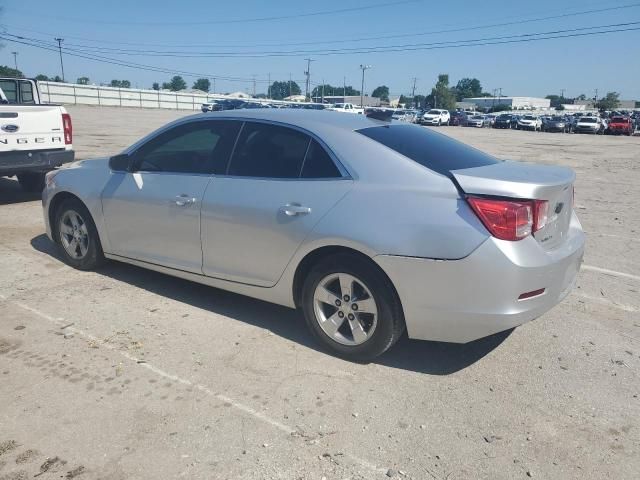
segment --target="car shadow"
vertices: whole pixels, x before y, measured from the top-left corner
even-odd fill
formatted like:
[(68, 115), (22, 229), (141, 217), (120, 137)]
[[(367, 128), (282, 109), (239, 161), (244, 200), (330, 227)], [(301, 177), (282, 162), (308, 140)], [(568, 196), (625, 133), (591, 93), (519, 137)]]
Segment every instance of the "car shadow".
[(40, 200), (42, 196), (40, 193), (26, 192), (22, 189), (16, 178), (12, 178), (0, 177), (0, 205), (7, 205)]
[[(96, 272), (121, 282), (133, 285), (158, 295), (242, 322), (266, 329), (277, 335), (320, 352), (325, 353), (310, 335), (299, 311), (255, 299), (116, 261), (111, 261)], [(405, 334), (394, 347), (373, 362), (384, 366), (433, 375), (448, 375), (461, 370), (477, 362), (501, 344), (513, 330), (509, 330), (465, 344), (410, 340)], [(34, 249), (62, 261), (62, 257), (57, 247), (43, 234), (33, 238), (30, 243)]]

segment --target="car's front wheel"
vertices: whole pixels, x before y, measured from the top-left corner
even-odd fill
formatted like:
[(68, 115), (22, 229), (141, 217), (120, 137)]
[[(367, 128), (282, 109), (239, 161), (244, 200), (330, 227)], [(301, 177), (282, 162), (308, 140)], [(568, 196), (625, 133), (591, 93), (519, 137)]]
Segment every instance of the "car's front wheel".
[(337, 254), (322, 261), (313, 268), (304, 283), (302, 295), (302, 306), (307, 324), (313, 335), (331, 352), (346, 359), (358, 361), (370, 361), (384, 352), (396, 342), (404, 330), (405, 325), (401, 306), (393, 287), (384, 273), (370, 261), (350, 254)]
[(82, 270), (92, 270), (102, 265), (105, 260), (97, 230), (92, 218), (87, 208), (78, 199), (68, 199), (63, 201), (57, 210), (52, 228), (55, 242), (60, 246), (66, 263), (75, 268)]

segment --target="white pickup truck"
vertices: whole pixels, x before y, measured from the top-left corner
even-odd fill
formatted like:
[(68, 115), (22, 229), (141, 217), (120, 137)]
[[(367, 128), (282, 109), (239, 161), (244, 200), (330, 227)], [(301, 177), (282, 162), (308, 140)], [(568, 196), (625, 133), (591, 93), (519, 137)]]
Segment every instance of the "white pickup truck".
[(343, 112), (343, 113), (347, 113), (364, 114), (364, 108), (358, 108), (350, 103), (337, 103), (328, 110)]
[(44, 188), (45, 174), (49, 171), (74, 160), (74, 152), (72, 148), (72, 124), (70, 116), (62, 106), (41, 103), (37, 83), (31, 79), (0, 78), (0, 177), (4, 176), (8, 177), (16, 175), (21, 186), (25, 191), (38, 192)]

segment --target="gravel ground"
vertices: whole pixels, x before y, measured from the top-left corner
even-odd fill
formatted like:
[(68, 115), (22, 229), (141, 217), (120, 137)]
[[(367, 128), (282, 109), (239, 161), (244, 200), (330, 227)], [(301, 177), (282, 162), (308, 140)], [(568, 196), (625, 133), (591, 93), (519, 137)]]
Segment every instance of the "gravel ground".
[[(38, 197), (22, 193), (14, 180), (0, 178), (0, 479), (53, 478), (108, 479), (371, 479), (380, 478), (445, 479), (590, 478), (635, 479), (640, 471), (640, 210), (640, 138), (576, 135), (443, 127), (439, 131), (503, 158), (572, 166), (577, 171), (576, 208), (588, 236), (585, 263), (574, 292), (552, 311), (518, 329), (464, 345), (403, 340), (376, 362), (364, 365), (345, 362), (319, 352), (294, 311), (115, 262), (98, 272), (84, 273), (65, 267), (45, 235)], [(78, 158), (112, 154), (167, 121), (182, 116), (182, 112), (71, 106)]]

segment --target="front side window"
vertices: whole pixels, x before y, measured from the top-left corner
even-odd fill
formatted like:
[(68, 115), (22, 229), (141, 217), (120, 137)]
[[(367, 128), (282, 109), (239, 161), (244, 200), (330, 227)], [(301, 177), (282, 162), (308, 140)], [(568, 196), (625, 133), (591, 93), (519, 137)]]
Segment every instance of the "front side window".
[(135, 169), (139, 171), (203, 174), (223, 174), (226, 169), (233, 145), (241, 126), (241, 122), (233, 121), (200, 121), (177, 126), (153, 139), (139, 149), (135, 154)]
[(246, 122), (238, 139), (234, 153), (227, 174), (234, 176), (274, 178), (298, 178), (311, 138), (305, 134), (289, 128), (269, 124)]

